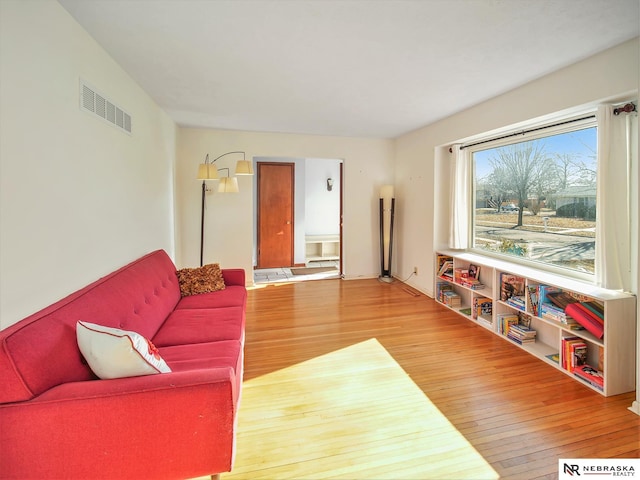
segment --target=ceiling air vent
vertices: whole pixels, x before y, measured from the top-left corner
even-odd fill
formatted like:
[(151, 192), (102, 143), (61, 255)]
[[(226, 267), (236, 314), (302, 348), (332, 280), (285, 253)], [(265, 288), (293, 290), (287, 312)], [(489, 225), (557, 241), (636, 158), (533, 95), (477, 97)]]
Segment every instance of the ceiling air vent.
[(130, 115), (120, 107), (112, 102), (81, 79), (80, 86), (80, 107), (84, 110), (96, 115), (116, 127), (130, 134), (132, 133), (132, 120)]

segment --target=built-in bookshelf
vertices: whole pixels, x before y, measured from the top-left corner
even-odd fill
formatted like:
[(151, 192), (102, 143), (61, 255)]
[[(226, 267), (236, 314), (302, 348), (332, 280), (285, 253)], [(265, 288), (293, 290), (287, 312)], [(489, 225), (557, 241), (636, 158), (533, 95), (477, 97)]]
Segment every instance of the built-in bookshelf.
[(466, 252), (438, 251), (436, 255), (435, 298), (444, 305), (565, 373), (580, 382), (606, 396), (629, 392), (635, 390), (636, 320), (636, 297), (630, 294), (599, 288), (593, 285), (531, 268)]

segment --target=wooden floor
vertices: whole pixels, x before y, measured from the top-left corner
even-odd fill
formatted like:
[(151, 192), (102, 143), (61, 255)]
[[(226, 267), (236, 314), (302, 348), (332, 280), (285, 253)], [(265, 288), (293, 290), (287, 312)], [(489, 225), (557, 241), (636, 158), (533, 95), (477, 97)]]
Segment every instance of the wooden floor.
[[(247, 385), (287, 368), (365, 343), (376, 342), (393, 359), (460, 435), (501, 478), (557, 478), (558, 458), (636, 458), (640, 456), (640, 418), (628, 410), (636, 395), (632, 393), (605, 398), (508, 342), (496, 336), (400, 283), (387, 284), (372, 280), (326, 280), (266, 286), (249, 291), (247, 309), (245, 380)], [(244, 478), (287, 478), (282, 470), (264, 472), (264, 465), (251, 472), (241, 463), (249, 451), (254, 459), (262, 450), (270, 456), (265, 462), (278, 462), (272, 457), (280, 454), (289, 466), (303, 461), (309, 478), (326, 478), (319, 469), (314, 475), (307, 449), (273, 449), (274, 435), (268, 429), (239, 440), (236, 466), (244, 472)], [(368, 444), (347, 448), (352, 463), (361, 465), (379, 456), (405, 455), (411, 444), (399, 449), (390, 443), (387, 450), (370, 452)], [(431, 478), (425, 465), (409, 465), (395, 478)], [(270, 405), (279, 403), (278, 394), (264, 400), (265, 416)], [(331, 418), (331, 422), (319, 423), (313, 428), (328, 429), (341, 419)], [(405, 421), (411, 423), (419, 412), (407, 408)], [(260, 415), (260, 403), (253, 400), (252, 415)], [(239, 430), (243, 427), (242, 409), (247, 399), (243, 397)], [(365, 478), (377, 478), (375, 468)], [(336, 437), (336, 449), (345, 448)], [(367, 422), (378, 421), (374, 415)]]

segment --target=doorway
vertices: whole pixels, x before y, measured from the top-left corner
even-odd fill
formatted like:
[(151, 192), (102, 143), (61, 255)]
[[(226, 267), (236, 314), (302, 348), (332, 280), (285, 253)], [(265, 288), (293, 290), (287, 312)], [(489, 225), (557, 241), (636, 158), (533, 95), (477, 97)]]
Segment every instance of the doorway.
[[(284, 281), (300, 281), (324, 278), (340, 278), (342, 274), (342, 195), (343, 161), (338, 159), (277, 157), (255, 157), (254, 160), (256, 169), (254, 217), (254, 283), (272, 283)], [(292, 207), (287, 201), (282, 204), (286, 214), (275, 212), (280, 198), (292, 199)], [(269, 246), (270, 237), (276, 237), (275, 246)], [(271, 215), (275, 218), (270, 227), (266, 221)], [(269, 249), (280, 250), (279, 255), (272, 255)], [(272, 173), (276, 180), (271, 179)]]
[(294, 163), (281, 163), (257, 162), (257, 265), (258, 269), (281, 267), (290, 267), (294, 265), (294, 191), (295, 167)]

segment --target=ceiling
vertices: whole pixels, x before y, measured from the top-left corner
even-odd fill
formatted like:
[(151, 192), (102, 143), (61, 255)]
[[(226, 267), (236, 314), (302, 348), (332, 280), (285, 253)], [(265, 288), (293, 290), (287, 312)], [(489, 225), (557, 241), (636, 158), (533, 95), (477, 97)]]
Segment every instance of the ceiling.
[(225, 129), (364, 137), (392, 138), (431, 123), (639, 35), (639, 0), (90, 0), (58, 0), (62, 5), (179, 125)]

